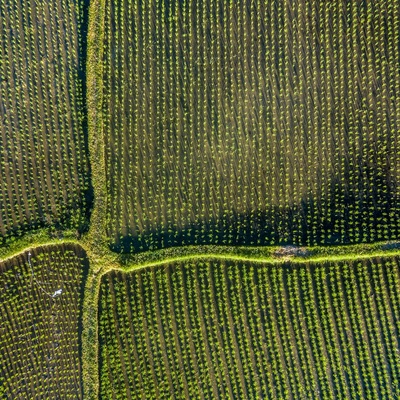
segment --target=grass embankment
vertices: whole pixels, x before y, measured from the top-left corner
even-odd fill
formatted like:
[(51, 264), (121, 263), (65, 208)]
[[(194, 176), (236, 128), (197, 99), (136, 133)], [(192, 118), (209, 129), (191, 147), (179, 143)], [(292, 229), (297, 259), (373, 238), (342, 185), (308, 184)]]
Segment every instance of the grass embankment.
[(34, 248), (56, 244), (69, 243), (81, 244), (81, 241), (77, 237), (76, 230), (64, 230), (58, 233), (57, 234), (48, 229), (41, 229), (25, 233), (23, 236), (15, 238), (9, 238), (6, 243), (0, 246), (0, 261), (4, 261), (17, 255), (25, 251), (30, 248)]
[(87, 61), (86, 66), (87, 100), (89, 147), (92, 177), (92, 184), (94, 192), (94, 203), (87, 240), (96, 248), (97, 252), (102, 253), (106, 246), (107, 240), (105, 234), (105, 224), (107, 193), (106, 172), (104, 157), (104, 142), (101, 112), (102, 96), (103, 98), (102, 86), (103, 70), (101, 61), (103, 56), (103, 46), (104, 26), (103, 22), (105, 9), (104, 0), (94, 0), (91, 4), (89, 11), (89, 24), (87, 38)]
[(89, 8), (89, 22), (87, 37), (86, 88), (87, 94), (88, 130), (88, 139), (92, 178), (92, 184), (94, 192), (94, 202), (89, 231), (84, 238), (90, 259), (89, 274), (86, 284), (82, 318), (83, 324), (82, 339), (82, 364), (84, 388), (84, 397), (88, 399), (98, 399), (98, 392), (97, 375), (91, 376), (98, 373), (96, 364), (97, 356), (97, 305), (100, 272), (103, 268), (110, 269), (116, 266), (115, 261), (116, 255), (110, 252), (107, 243), (105, 224), (107, 193), (106, 172), (104, 158), (104, 142), (102, 120), (101, 116), (103, 67), (101, 62), (103, 54), (104, 20), (105, 0), (93, 0)]

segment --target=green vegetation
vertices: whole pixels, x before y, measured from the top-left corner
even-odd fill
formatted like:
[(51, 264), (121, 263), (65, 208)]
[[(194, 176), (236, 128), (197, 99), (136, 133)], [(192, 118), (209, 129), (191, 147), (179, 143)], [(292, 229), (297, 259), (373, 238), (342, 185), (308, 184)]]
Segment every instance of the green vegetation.
[(34, 1), (30, 0), (5, 0), (0, 3), (0, 243), (29, 230), (44, 226), (51, 226), (57, 229), (68, 227), (81, 230), (85, 227), (88, 204), (85, 199), (88, 194), (89, 182), (89, 168), (84, 135), (83, 72), (82, 36), (83, 0)]
[(93, 27), (99, 36), (93, 41), (96, 51), (91, 71), (97, 77), (91, 100), (96, 111), (96, 125), (104, 134), (107, 199), (107, 230), (112, 249), (127, 252), (190, 244), (262, 245), (292, 243), (306, 245), (368, 242), (398, 238), (400, 202), (400, 147), (398, 138), (400, 110), (400, 73), (398, 69), (399, 4), (397, 0), (382, 2), (302, 1), (196, 1), (122, 1), (96, 3)]
[[(6, 399), (57, 399), (82, 399), (82, 389), (79, 339), (83, 282), (88, 271), (88, 260), (85, 253), (80, 246), (68, 244), (39, 247), (28, 250), (12, 258), (0, 263), (0, 394)], [(60, 288), (63, 292), (57, 296), (52, 297)]]
[(36, 247), (44, 245), (54, 245), (68, 243), (84, 244), (82, 240), (78, 240), (76, 230), (63, 230), (58, 232), (54, 232), (50, 229), (41, 228), (41, 229), (31, 231), (24, 233), (24, 235), (20, 237), (9, 237), (6, 242), (0, 246), (0, 261), (4, 260), (24, 251), (28, 248)]
[(290, 263), (276, 265), (227, 260), (203, 260), (171, 263), (134, 272), (111, 271), (102, 277), (99, 301), (100, 385), (100, 398), (192, 398), (341, 398), (364, 399), (397, 398), (400, 394), (400, 359), (398, 343), (400, 325), (399, 300), (400, 270), (399, 257), (383, 258), (377, 257), (352, 262)]
[(192, 246), (164, 249), (152, 252), (119, 255), (110, 251), (103, 251), (102, 256), (92, 250), (98, 247), (88, 246), (88, 253), (90, 260), (90, 272), (85, 291), (85, 300), (83, 310), (83, 331), (82, 336), (84, 387), (85, 398), (97, 399), (99, 391), (99, 378), (98, 362), (99, 346), (97, 330), (98, 326), (98, 303), (101, 279), (103, 275), (111, 271), (135, 272), (176, 263), (182, 264), (187, 263), (209, 262), (210, 260), (226, 262), (249, 263), (255, 265), (273, 265), (277, 268), (281, 267), (288, 261), (294, 264), (320, 263), (327, 261), (331, 263), (361, 261), (368, 258), (400, 256), (400, 248), (399, 243), (378, 243), (323, 247), (323, 246), (303, 248), (301, 253), (292, 251), (293, 255), (287, 255), (287, 248), (271, 247), (231, 246)]
[(240, 398), (294, 398), (396, 399), (400, 397), (400, 140), (400, 46), (400, 3), (396, 0), (379, 1), (265, 0), (89, 0), (64, 0), (0, 0), (0, 398), (13, 399)]

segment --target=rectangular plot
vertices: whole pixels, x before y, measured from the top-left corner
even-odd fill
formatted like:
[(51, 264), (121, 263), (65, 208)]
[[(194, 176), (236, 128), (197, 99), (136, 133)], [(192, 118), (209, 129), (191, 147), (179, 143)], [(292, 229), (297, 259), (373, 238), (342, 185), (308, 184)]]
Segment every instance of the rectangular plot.
[(31, 399), (35, 398), (70, 399), (82, 399), (82, 391), (79, 337), (83, 286), (88, 267), (88, 261), (82, 248), (75, 245), (52, 245), (27, 252), (0, 263), (0, 395), (8, 399)]
[(116, 250), (136, 251), (183, 244), (260, 244), (291, 243), (312, 245), (382, 240), (397, 237), (399, 233), (400, 190), (399, 99), (400, 85), (398, 37), (400, 9), (397, 0), (367, 4), (361, 1), (343, 2), (248, 0), (233, 1), (209, 0), (203, 1), (120, 0), (106, 3), (103, 40), (98, 67), (102, 69), (102, 115), (107, 181), (107, 229), (111, 247)]
[(81, 229), (85, 223), (87, 206), (84, 199), (88, 189), (88, 159), (85, 151), (83, 89), (83, 32), (84, 0), (35, 1), (31, 0), (4, 0), (0, 7), (0, 241), (29, 229), (54, 224), (57, 228), (66, 227)]
[[(399, 257), (373, 258), (356, 261), (297, 264), (288, 262), (281, 265), (276, 265), (229, 260), (212, 260), (178, 262), (127, 273), (110, 271), (102, 278), (99, 302), (102, 306), (99, 315), (100, 364), (103, 368), (100, 383), (101, 399), (107, 399), (115, 394), (128, 399), (157, 397), (157, 390), (177, 398), (187, 398), (187, 392), (193, 398), (254, 398), (334, 398), (395, 397), (400, 383), (397, 351), (399, 295), (399, 288), (394, 286), (381, 287), (380, 282), (394, 275), (399, 278)], [(137, 366), (127, 366), (126, 362), (136, 363), (136, 358), (149, 360), (140, 366), (140, 380), (128, 374)], [(133, 309), (143, 308), (139, 319), (127, 318), (116, 310)], [(112, 292), (111, 287), (117, 287), (124, 281), (133, 290)], [(124, 346), (120, 346), (115, 338), (125, 331)], [(135, 381), (135, 385), (123, 385), (122, 376), (127, 383)], [(164, 333), (161, 340), (156, 338), (160, 331)], [(171, 309), (171, 315), (165, 314), (165, 308)], [(154, 278), (162, 284), (154, 285)], [(144, 300), (140, 293), (146, 293)]]

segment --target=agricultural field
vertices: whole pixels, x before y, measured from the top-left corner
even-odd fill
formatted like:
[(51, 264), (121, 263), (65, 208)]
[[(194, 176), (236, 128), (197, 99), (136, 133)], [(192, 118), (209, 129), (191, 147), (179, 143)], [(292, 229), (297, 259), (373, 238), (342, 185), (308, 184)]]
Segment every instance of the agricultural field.
[(400, 1), (350, 0), (0, 0), (0, 399), (116, 400), (121, 399), (327, 399), (392, 400), (400, 398)]
[(97, 8), (103, 33), (94, 67), (101, 71), (101, 81), (93, 96), (101, 102), (97, 115), (103, 127), (107, 194), (107, 232), (112, 250), (130, 252), (187, 244), (263, 245), (292, 243), (306, 245), (368, 242), (399, 238), (400, 184), (400, 113), (399, 28), (400, 8), (398, 0), (373, 2), (355, 1), (296, 1), (248, 0), (235, 1), (207, 0), (203, 1), (115, 0)]
[(67, 227), (81, 230), (86, 223), (87, 205), (86, 198), (89, 186), (89, 169), (84, 130), (85, 122), (83, 88), (82, 24), (84, 19), (83, 0), (3, 0), (0, 4), (0, 243), (13, 236), (18, 236), (28, 230), (51, 225), (57, 229)]
[(164, 398), (201, 399), (254, 399), (259, 398), (278, 399), (394, 399), (400, 396), (400, 362), (399, 341), (400, 319), (400, 257), (378, 257), (346, 262), (342, 261), (271, 264), (229, 260), (203, 260), (171, 263), (131, 272), (111, 271), (103, 276), (99, 295), (100, 399), (159, 399)]
[[(81, 309), (83, 281), (88, 269), (88, 261), (85, 253), (80, 246), (70, 245), (54, 245), (35, 249), (24, 253), (0, 263), (0, 398), (5, 399), (82, 399), (82, 391), (79, 336), (81, 328)], [(62, 293), (55, 297), (51, 297), (58, 289), (62, 289)]]

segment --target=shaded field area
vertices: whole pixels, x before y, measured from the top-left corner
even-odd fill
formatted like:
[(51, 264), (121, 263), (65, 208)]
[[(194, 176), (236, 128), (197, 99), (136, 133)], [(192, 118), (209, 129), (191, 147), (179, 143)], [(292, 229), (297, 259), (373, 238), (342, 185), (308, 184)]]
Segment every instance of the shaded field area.
[(364, 259), (360, 261), (273, 265), (231, 261), (206, 260), (179, 262), (133, 272), (111, 271), (102, 277), (99, 300), (100, 398), (149, 399), (169, 398), (196, 399), (220, 398), (319, 399), (333, 398), (370, 399), (395, 398), (400, 395), (400, 364), (399, 343), (400, 321), (400, 259), (396, 257)]
[(65, 227), (83, 229), (87, 221), (89, 178), (89, 168), (85, 140), (85, 124), (83, 90), (83, 29), (84, 11), (83, 0), (51, 1), (7, 0), (0, 3), (0, 243), (10, 237), (20, 235), (25, 231), (44, 226), (52, 225), (57, 229)]
[[(27, 252), (0, 263), (0, 397), (6, 399), (82, 399), (82, 390), (80, 355), (80, 343), (82, 291), (88, 268), (86, 254), (80, 246), (70, 245), (52, 245), (31, 250), (31, 255)], [(53, 297), (61, 288), (61, 293)]]
[(104, 38), (95, 68), (102, 71), (102, 101), (98, 113), (104, 125), (105, 155), (107, 178), (107, 230), (112, 249), (127, 252), (190, 244), (262, 245), (291, 243), (305, 245), (368, 242), (398, 238), (400, 202), (400, 148), (398, 132), (400, 128), (399, 3), (395, 0), (383, 2), (343, 1), (318, 2), (302, 0), (288, 1), (207, 1), (119, 0), (97, 8), (100, 16), (104, 10)]

